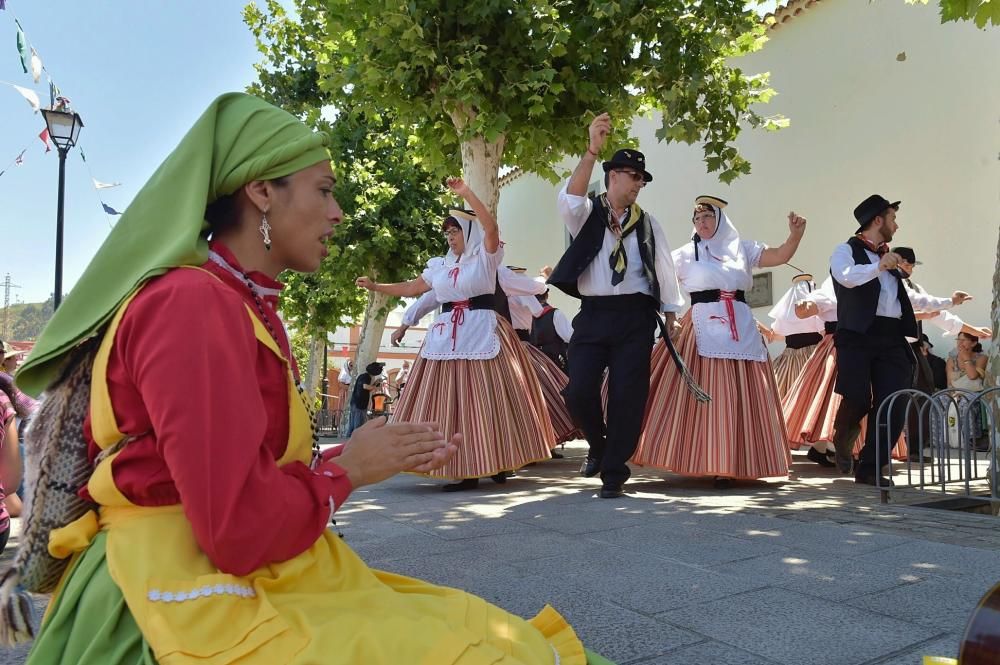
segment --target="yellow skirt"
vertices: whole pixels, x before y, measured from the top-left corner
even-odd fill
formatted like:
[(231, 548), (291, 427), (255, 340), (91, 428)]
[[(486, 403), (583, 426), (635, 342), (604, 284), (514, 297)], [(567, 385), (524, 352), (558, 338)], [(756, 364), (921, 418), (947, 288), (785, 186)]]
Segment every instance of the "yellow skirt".
[[(465, 592), (370, 568), (339, 538), (328, 531), (305, 552), (288, 561), (265, 566), (244, 577), (220, 573), (199, 548), (179, 506), (160, 508), (103, 508), (101, 514), (102, 533), (84, 554), (93, 559), (92, 548), (104, 546), (107, 572), (115, 584), (102, 587), (124, 597), (128, 612), (157, 661), (162, 664), (287, 663), (521, 665), (549, 664), (584, 665), (588, 659), (572, 628), (548, 605), (529, 622)], [(62, 592), (74, 586), (73, 567), (54, 604), (53, 616), (48, 617), (32, 658), (43, 658), (60, 639), (47, 635), (51, 625), (66, 628), (67, 618), (81, 609), (62, 601)], [(92, 603), (101, 586), (92, 580), (86, 586)]]

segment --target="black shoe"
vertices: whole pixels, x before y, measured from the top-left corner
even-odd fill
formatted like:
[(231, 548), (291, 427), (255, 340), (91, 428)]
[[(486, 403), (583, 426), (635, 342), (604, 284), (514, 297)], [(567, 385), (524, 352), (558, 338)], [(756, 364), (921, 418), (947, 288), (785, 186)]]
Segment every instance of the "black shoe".
[(589, 478), (594, 477), (600, 473), (600, 460), (589, 457), (587, 457), (583, 465), (581, 466), (580, 473), (583, 477)]
[(923, 455), (918, 452), (910, 452), (908, 455), (908, 460), (911, 462), (928, 464), (933, 463), (933, 457), (928, 455)]
[(818, 464), (823, 467), (828, 468), (832, 468), (836, 466), (836, 464), (828, 459), (827, 455), (819, 451), (814, 447), (810, 447), (806, 456), (808, 460)]
[(561, 453), (557, 452), (553, 449), (551, 452), (551, 459), (564, 459), (564, 455)]
[(713, 484), (715, 489), (731, 489), (734, 485), (734, 479), (726, 477), (715, 477)]
[(622, 485), (607, 485), (602, 487), (599, 493), (599, 497), (605, 499), (621, 498), (625, 496), (624, 490)]
[(490, 476), (491, 480), (498, 484), (505, 484), (508, 478), (514, 475), (512, 472), (503, 471), (499, 473)]
[(478, 488), (479, 480), (478, 478), (468, 478), (470, 479), (465, 479), (456, 483), (452, 483), (442, 486), (442, 491), (447, 492), (454, 492)]
[(895, 486), (892, 480), (883, 476), (878, 476), (873, 472), (859, 469), (855, 476), (855, 484), (865, 484), (873, 486), (877, 486), (882, 488)]

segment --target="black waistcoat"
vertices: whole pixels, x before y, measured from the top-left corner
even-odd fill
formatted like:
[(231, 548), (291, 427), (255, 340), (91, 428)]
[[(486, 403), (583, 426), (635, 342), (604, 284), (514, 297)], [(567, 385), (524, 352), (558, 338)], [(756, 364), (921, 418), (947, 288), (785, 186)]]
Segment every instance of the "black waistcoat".
[[(607, 225), (608, 213), (600, 196), (592, 196), (592, 212), (557, 264), (547, 282), (574, 298), (581, 298), (577, 280), (597, 256), (603, 246)], [(637, 238), (643, 273), (650, 284), (653, 296), (659, 304), (659, 285), (655, 270), (655, 242), (650, 222), (644, 210), (635, 232)]]
[(541, 350), (548, 357), (562, 367), (564, 363), (568, 345), (557, 332), (554, 323), (554, 315), (557, 310), (546, 305), (543, 313), (533, 319), (530, 335), (530, 343)]
[[(878, 276), (865, 284), (852, 288), (845, 287), (833, 278), (833, 284), (837, 299), (838, 322), (837, 330), (848, 330), (863, 334), (868, 332), (875, 319), (881, 287)], [(913, 310), (902, 279), (897, 271), (892, 271), (892, 275), (897, 281), (897, 294), (901, 309), (901, 322), (903, 335), (910, 337), (917, 337), (919, 333)], [(858, 265), (871, 264), (863, 242), (855, 236), (846, 242), (851, 248), (854, 261)]]

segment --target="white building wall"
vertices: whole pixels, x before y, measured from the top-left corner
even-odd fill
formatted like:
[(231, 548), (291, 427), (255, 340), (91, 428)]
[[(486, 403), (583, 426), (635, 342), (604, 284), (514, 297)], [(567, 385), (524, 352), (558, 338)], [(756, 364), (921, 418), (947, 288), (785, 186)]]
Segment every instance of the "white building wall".
[[(770, 71), (772, 86), (780, 93), (762, 110), (790, 117), (791, 127), (776, 133), (749, 130), (739, 140), (740, 149), (753, 165), (753, 173), (725, 186), (705, 171), (700, 147), (657, 143), (653, 118), (636, 118), (632, 127), (655, 180), (640, 194), (639, 203), (661, 221), (673, 248), (689, 241), (691, 205), (696, 194), (711, 193), (730, 201), (728, 212), (743, 235), (777, 246), (787, 237), (787, 212), (792, 209), (809, 219), (806, 235), (792, 263), (823, 279), (833, 246), (849, 237), (855, 229), (853, 206), (873, 192), (903, 201), (898, 219), (901, 226), (893, 244), (913, 247), (922, 262), (914, 278), (934, 294), (945, 295), (960, 287), (976, 298), (955, 311), (971, 324), (988, 325), (1000, 213), (1000, 30), (979, 31), (972, 24), (940, 24), (935, 4), (911, 6), (900, 0), (824, 0), (770, 33), (765, 49), (739, 63), (747, 73)], [(498, 214), (509, 262), (527, 266), (532, 273), (544, 264), (555, 265), (565, 246), (564, 230), (555, 210), (557, 186), (525, 173), (502, 188)], [(773, 298), (776, 302), (796, 272), (787, 266), (773, 269)], [(553, 291), (553, 303), (573, 313), (576, 301)], [(580, 152), (586, 147), (587, 128), (580, 126)], [(931, 340), (940, 341), (939, 330), (927, 326)], [(765, 322), (768, 307), (754, 311)], [(592, 181), (603, 178), (599, 165)], [(567, 160), (564, 167), (571, 169), (577, 161)], [(950, 341), (936, 351), (954, 348)]]

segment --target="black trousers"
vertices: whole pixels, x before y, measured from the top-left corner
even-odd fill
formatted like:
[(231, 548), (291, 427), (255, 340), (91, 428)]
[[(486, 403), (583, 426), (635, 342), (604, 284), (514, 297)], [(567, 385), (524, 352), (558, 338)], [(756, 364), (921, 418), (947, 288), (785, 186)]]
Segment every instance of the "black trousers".
[[(922, 455), (922, 449), (930, 445), (931, 440), (930, 423), (930, 406), (923, 410), (923, 416), (920, 415), (920, 410), (923, 405), (923, 401), (914, 401), (907, 414), (908, 444), (911, 454)], [(920, 343), (918, 342), (910, 345), (916, 361), (913, 378), (912, 387), (929, 395), (935, 392), (933, 371), (927, 359), (920, 350)]]
[(905, 422), (907, 400), (901, 398), (896, 401), (878, 431), (876, 414), (880, 405), (891, 393), (912, 387), (914, 372), (914, 359), (903, 335), (892, 330), (892, 324), (883, 329), (877, 325), (865, 335), (847, 330), (837, 330), (836, 339), (838, 373), (835, 391), (844, 398), (837, 416), (838, 426), (844, 427), (848, 421), (857, 425), (864, 416), (868, 416), (865, 444), (859, 458), (858, 475), (873, 475), (876, 471), (876, 445), (880, 446), (879, 459), (882, 464), (888, 463), (891, 449), (900, 436)]
[[(582, 430), (590, 447), (589, 457), (600, 461), (601, 477), (605, 486), (617, 486), (624, 483), (631, 474), (627, 462), (635, 452), (641, 431), (649, 389), (650, 359), (657, 322), (656, 303), (651, 297), (639, 294), (632, 295), (584, 298), (581, 311), (573, 320), (574, 331), (569, 347), (569, 383), (563, 393), (569, 411), (576, 425)], [(601, 391), (605, 368), (608, 372), (607, 422), (603, 414)]]

